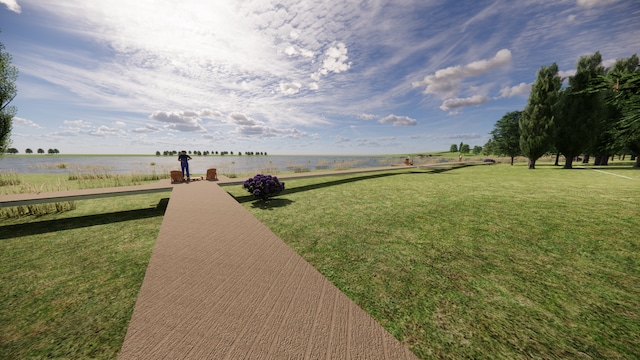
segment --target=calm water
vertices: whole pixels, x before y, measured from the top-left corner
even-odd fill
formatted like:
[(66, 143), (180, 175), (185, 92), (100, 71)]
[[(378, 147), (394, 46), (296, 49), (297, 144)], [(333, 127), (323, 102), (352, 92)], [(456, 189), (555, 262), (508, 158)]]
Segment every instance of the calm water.
[[(20, 174), (36, 173), (41, 174), (111, 173), (136, 174), (167, 173), (172, 170), (180, 170), (180, 166), (176, 156), (64, 156), (48, 155), (44, 156), (34, 155), (5, 155), (0, 160), (0, 173), (14, 172)], [(306, 171), (322, 169), (376, 167), (402, 163), (403, 158), (399, 157), (373, 156), (280, 156), (276, 155), (260, 156), (194, 156), (190, 163), (190, 171), (194, 174), (205, 174), (208, 168), (216, 168), (221, 174), (270, 173), (299, 170)]]

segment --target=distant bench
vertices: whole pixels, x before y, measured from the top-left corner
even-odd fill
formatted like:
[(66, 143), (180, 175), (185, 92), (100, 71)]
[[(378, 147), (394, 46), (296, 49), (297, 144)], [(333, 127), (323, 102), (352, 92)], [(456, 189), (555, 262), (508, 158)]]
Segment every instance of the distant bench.
[(116, 187), (89, 189), (36, 193), (32, 193), (5, 195), (0, 196), (0, 208), (31, 205), (45, 203), (62, 202), (91, 199), (121, 196), (138, 195), (162, 192), (169, 192), (173, 190), (173, 186), (168, 185), (168, 180), (164, 180), (157, 183), (146, 185)]

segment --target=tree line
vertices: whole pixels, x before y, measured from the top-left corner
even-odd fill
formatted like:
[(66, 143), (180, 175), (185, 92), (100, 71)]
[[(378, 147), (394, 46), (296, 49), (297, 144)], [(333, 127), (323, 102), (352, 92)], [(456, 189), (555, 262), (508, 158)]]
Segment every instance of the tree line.
[[(190, 150), (186, 152), (190, 155), (200, 156), (217, 155), (223, 156), (226, 155), (234, 155), (234, 151), (192, 151)], [(156, 156), (177, 156), (179, 152), (175, 150), (168, 151), (166, 150), (161, 153), (160, 151), (156, 151)], [(237, 152), (238, 156), (244, 155), (251, 156), (266, 156), (268, 152)]]
[(449, 150), (451, 152), (459, 152), (462, 154), (467, 154), (471, 152), (475, 155), (479, 154), (483, 151), (483, 147), (477, 145), (472, 148), (474, 149), (471, 149), (469, 144), (464, 144), (462, 141), (459, 146), (455, 144), (452, 144)]
[(523, 110), (509, 112), (497, 121), (491, 134), (491, 138), (484, 147), (485, 151), (511, 157), (512, 165), (514, 157), (527, 156), (529, 169), (535, 169), (536, 160), (546, 154), (552, 153), (556, 154), (556, 166), (561, 153), (565, 158), (564, 169), (571, 169), (574, 160), (581, 156), (586, 164), (593, 156), (595, 165), (607, 165), (610, 157), (617, 154), (631, 154), (636, 161), (633, 166), (640, 167), (640, 95), (640, 66), (637, 54), (627, 58), (618, 59), (610, 68), (603, 67), (601, 54), (597, 51), (594, 55), (581, 56), (576, 64), (576, 73), (568, 78), (568, 85), (563, 87), (556, 62), (549, 66), (542, 66), (538, 72), (526, 105)]
[[(11, 154), (18, 154), (19, 150), (15, 148), (10, 148), (6, 150), (6, 153)], [(57, 149), (48, 149), (47, 152), (49, 154), (58, 154), (61, 152)], [(27, 148), (25, 151), (26, 154), (33, 154), (34, 152), (31, 148)], [(38, 154), (44, 154), (45, 150), (41, 148), (40, 148), (36, 150)]]

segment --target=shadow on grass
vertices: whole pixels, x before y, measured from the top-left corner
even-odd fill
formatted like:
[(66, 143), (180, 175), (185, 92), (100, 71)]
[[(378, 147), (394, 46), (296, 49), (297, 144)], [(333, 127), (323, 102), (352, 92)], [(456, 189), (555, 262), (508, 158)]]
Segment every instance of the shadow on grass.
[[(279, 196), (290, 194), (324, 188), (353, 182), (385, 177), (410, 174), (422, 174), (439, 173), (466, 166), (459, 166), (454, 168), (438, 168), (419, 170), (415, 170), (407, 172), (401, 172), (377, 174), (353, 177), (337, 180), (318, 183), (292, 188), (286, 188)], [(234, 197), (239, 203), (247, 203), (256, 199), (251, 195), (242, 196)], [(264, 208), (286, 206), (289, 203), (282, 203), (275, 206), (266, 206)], [(253, 204), (255, 208), (262, 208), (262, 206)], [(274, 199), (270, 201), (279, 200), (285, 200), (283, 199)], [(286, 183), (286, 179), (282, 179)]]
[(273, 198), (266, 201), (258, 200), (251, 204), (253, 208), (257, 208), (265, 210), (270, 210), (274, 208), (283, 207), (291, 204), (293, 201), (288, 199), (274, 198)]
[(164, 214), (168, 204), (169, 198), (164, 198), (159, 202), (155, 208), (140, 209), (82, 216), (70, 218), (41, 221), (3, 226), (0, 226), (0, 240), (5, 240), (22, 236), (26, 236), (79, 228), (141, 219), (165, 215)]

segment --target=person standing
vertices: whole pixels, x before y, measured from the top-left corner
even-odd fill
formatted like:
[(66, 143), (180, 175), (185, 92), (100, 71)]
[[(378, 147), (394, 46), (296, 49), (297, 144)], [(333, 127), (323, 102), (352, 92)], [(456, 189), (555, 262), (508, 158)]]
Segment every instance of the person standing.
[(189, 165), (188, 161), (192, 159), (189, 155), (187, 155), (186, 151), (183, 150), (179, 156), (177, 161), (180, 161), (183, 179), (185, 176), (185, 172), (186, 174), (187, 181), (190, 181)]

